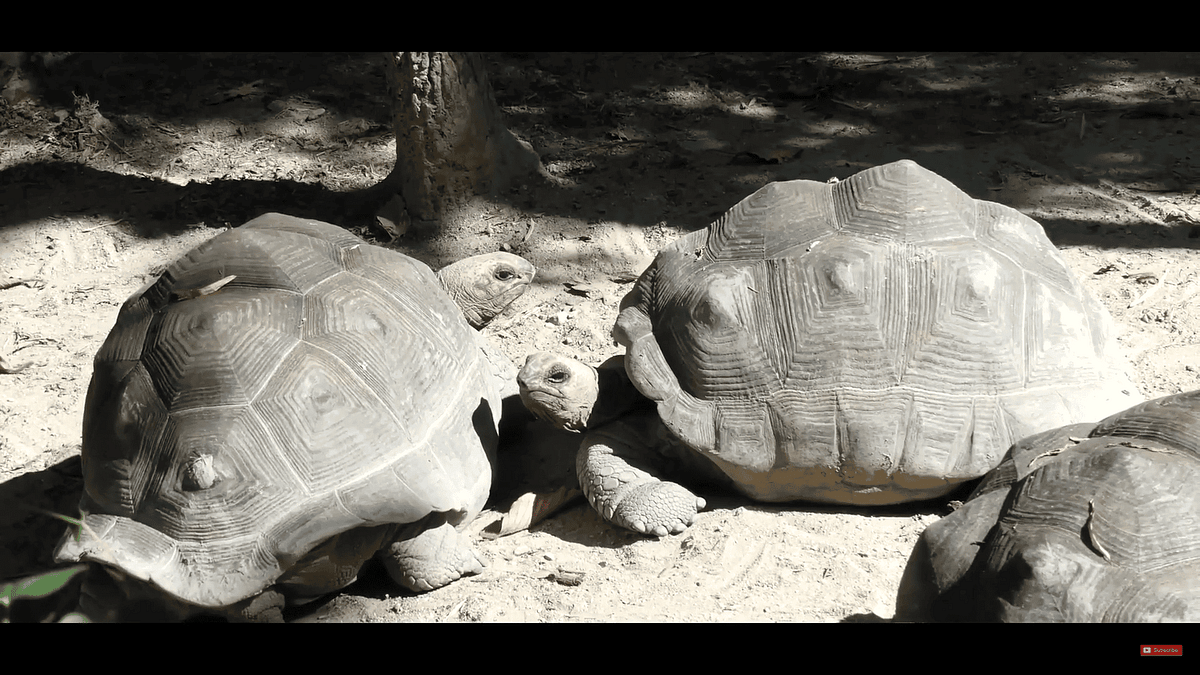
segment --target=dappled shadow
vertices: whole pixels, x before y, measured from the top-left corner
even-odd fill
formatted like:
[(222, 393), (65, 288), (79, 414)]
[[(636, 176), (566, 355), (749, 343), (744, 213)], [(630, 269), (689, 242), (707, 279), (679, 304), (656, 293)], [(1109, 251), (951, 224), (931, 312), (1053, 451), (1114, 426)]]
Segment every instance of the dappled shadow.
[(952, 501), (965, 501), (980, 480), (973, 479), (958, 486), (948, 494), (935, 498), (897, 504), (860, 506), (845, 504), (829, 504), (798, 500), (798, 501), (774, 503), (756, 502), (731, 490), (718, 490), (710, 489), (696, 490), (708, 503), (708, 510), (743, 508), (748, 511), (767, 513), (801, 512), (863, 516), (896, 517), (911, 517), (922, 514), (948, 515), (952, 510), (947, 505)]
[[(719, 54), (489, 54), (489, 79), (514, 131), (532, 143), (548, 169), (569, 187), (496, 195), (497, 199), (547, 214), (650, 226), (664, 222), (687, 229), (702, 228), (756, 188), (775, 180), (844, 178), (867, 167), (907, 157), (940, 174), (977, 198), (994, 200), (1024, 211), (1055, 210), (1045, 185), (1098, 187), (1107, 181), (1150, 193), (1193, 193), (1200, 185), (1191, 157), (1200, 157), (1192, 100), (1200, 98), (1200, 59), (1188, 54)], [(391, 128), (382, 54), (77, 53), (36, 58), (29, 75), (33, 93), (51, 106), (73, 107), (76, 96), (87, 96), (123, 131), (134, 135), (161, 120), (198, 125), (220, 118), (252, 136), (264, 132), (263, 119), (282, 98), (299, 98), (337, 120), (362, 117), (374, 132)], [(235, 176), (182, 186), (165, 181), (37, 162), (0, 172), (0, 227), (51, 215), (86, 212), (147, 220), (136, 227), (147, 235), (197, 222), (236, 224), (270, 209), (352, 226), (366, 226), (381, 193), (355, 195), (308, 181), (251, 180)], [(1102, 209), (1041, 218), (1056, 244), (1113, 245), (1110, 213)], [(1193, 246), (1198, 242), (1190, 226), (1119, 246)], [(1159, 221), (1130, 212), (1131, 223), (1162, 226)], [(1044, 177), (1026, 189), (1020, 178)], [(137, 166), (154, 176), (162, 166)]]
[(238, 106), (243, 102), (265, 107), (273, 100), (298, 92), (313, 102), (337, 109), (340, 114), (363, 116), (380, 125), (391, 125), (383, 75), (384, 60), (383, 53), (175, 52), (75, 52), (32, 56), (27, 62), (31, 91), (48, 105), (72, 108), (75, 96), (86, 96), (100, 104), (105, 115), (139, 115), (194, 124), (209, 118), (229, 115), (252, 118), (254, 106)]
[(0, 228), (48, 217), (69, 217), (80, 214), (124, 220), (142, 237), (156, 237), (176, 234), (197, 223), (205, 223), (211, 226), (237, 226), (265, 212), (275, 211), (345, 225), (364, 220), (379, 201), (364, 190), (359, 194), (334, 192), (319, 184), (284, 180), (266, 181), (239, 179), (218, 179), (211, 182), (180, 185), (165, 181), (104, 171), (73, 163), (57, 162), (23, 165), (0, 171)]
[[(1109, 181), (1148, 193), (1193, 193), (1200, 185), (1200, 172), (1193, 170), (1196, 122), (1191, 100), (1200, 97), (1199, 60), (1187, 54), (853, 54), (699, 54), (657, 55), (505, 55), (492, 62), (497, 97), (512, 115), (511, 125), (531, 139), (546, 164), (597, 197), (599, 217), (649, 226), (662, 220), (691, 229), (703, 227), (750, 192), (773, 180), (843, 178), (870, 166), (908, 157), (945, 177), (974, 197), (1000, 202), (1029, 213), (1053, 208), (1054, 194), (1046, 195), (1046, 185), (1097, 187)], [(1114, 209), (1071, 212), (1067, 218), (1054, 218), (1049, 233), (1054, 242), (1106, 245)], [(1189, 225), (1139, 242), (1119, 241), (1121, 246), (1193, 246), (1197, 242)], [(1130, 212), (1133, 224), (1162, 224)], [(1026, 188), (1018, 178), (1045, 177)]]
[[(211, 225), (236, 225), (267, 211), (278, 211), (348, 225), (364, 225), (387, 196), (377, 189), (339, 190), (311, 180), (270, 179), (271, 172), (234, 168), (221, 177), (190, 176), (182, 157), (201, 151), (212, 154), (229, 133), (261, 142), (256, 156), (296, 154), (301, 161), (328, 150), (287, 135), (297, 121), (318, 120), (322, 140), (345, 145), (391, 132), (390, 107), (383, 76), (383, 54), (82, 53), (26, 55), (22, 71), (32, 98), (45, 108), (6, 110), (6, 133), (25, 137), (42, 149), (35, 160), (13, 163), (30, 145), (14, 145), (0, 172), (0, 228), (42, 218), (84, 215), (126, 220), (142, 236), (169, 235), (201, 222)], [(47, 162), (45, 149), (58, 149)]]

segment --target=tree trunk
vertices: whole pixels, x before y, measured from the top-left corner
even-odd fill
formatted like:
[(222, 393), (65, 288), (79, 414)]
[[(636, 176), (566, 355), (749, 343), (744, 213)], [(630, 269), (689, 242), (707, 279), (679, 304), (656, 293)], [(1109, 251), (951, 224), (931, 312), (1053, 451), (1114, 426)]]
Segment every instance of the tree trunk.
[(385, 210), (412, 224), (419, 234), (427, 234), (441, 224), (454, 220), (460, 207), (470, 196), (495, 192), (513, 184), (513, 180), (547, 175), (533, 149), (507, 130), (489, 84), (480, 55), (457, 53), (399, 53), (389, 55), (388, 86), (393, 99), (393, 119), (397, 150), (396, 166), (387, 181), (395, 186), (398, 195)]

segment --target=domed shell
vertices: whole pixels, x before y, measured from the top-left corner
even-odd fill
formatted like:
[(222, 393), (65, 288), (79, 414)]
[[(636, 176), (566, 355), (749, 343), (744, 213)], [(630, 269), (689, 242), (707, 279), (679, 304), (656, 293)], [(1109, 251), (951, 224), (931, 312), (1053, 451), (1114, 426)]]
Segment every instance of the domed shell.
[(800, 499), (840, 503), (879, 504), (934, 497), (993, 468), (1013, 441), (1031, 433), (1076, 421), (1099, 419), (1140, 399), (1117, 354), (1110, 316), (1074, 277), (1037, 223), (1008, 207), (971, 198), (948, 181), (908, 160), (868, 169), (834, 185), (803, 180), (771, 183), (740, 202), (710, 228), (687, 235), (661, 252), (624, 301), (613, 335), (627, 347), (626, 368), (641, 392), (657, 402), (662, 421), (679, 438), (717, 463), (750, 496), (767, 502)]
[(81, 505), (92, 533), (63, 539), (58, 558), (102, 561), (196, 606), (225, 606), (258, 593), (319, 542), (351, 528), (417, 521), (432, 512), (478, 513), (488, 493), (500, 401), (471, 329), (430, 268), (401, 254), (369, 245), (336, 226), (270, 213), (217, 236), (183, 256), (154, 283), (128, 300), (97, 356), (86, 403), (82, 454), (86, 493)]
[(1147, 622), (1200, 620), (1200, 531), (1196, 526), (1200, 496), (1194, 488), (1200, 481), (1200, 390), (1144, 402), (1095, 424), (1075, 424), (1033, 435), (1016, 443), (1003, 463), (989, 473), (961, 508), (927, 528), (913, 552), (899, 591), (898, 610), (907, 614), (906, 620), (973, 621)]

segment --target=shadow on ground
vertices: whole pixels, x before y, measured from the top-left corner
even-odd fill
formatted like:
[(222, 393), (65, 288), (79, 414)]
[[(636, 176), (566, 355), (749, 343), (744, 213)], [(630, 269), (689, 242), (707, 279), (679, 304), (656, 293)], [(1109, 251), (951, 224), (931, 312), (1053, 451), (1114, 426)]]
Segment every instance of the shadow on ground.
[[(970, 194), (1034, 213), (1046, 199), (1063, 199), (1063, 185), (1104, 190), (1105, 182), (1143, 193), (1194, 192), (1200, 182), (1192, 157), (1199, 157), (1194, 110), (1200, 100), (1197, 57), (1187, 54), (803, 54), (505, 54), (489, 56), (490, 79), (515, 131), (530, 140), (548, 168), (571, 187), (534, 194), (496, 196), (551, 215), (618, 221), (649, 227), (664, 221), (688, 229), (703, 227), (740, 199), (771, 180), (842, 178), (867, 167), (909, 157), (952, 181)], [(206, 126), (221, 119), (242, 134), (261, 133), (283, 101), (312, 106), (335, 121), (365, 120), (363, 134), (387, 133), (389, 117), (383, 54), (73, 54), (32, 56), (25, 67), (30, 95), (65, 112), (87, 96), (115, 125), (110, 134), (127, 144), (165, 124)], [(164, 145), (161, 153), (126, 157), (109, 147), (116, 161), (137, 166), (134, 176), (83, 167), (75, 157), (0, 167), (0, 226), (80, 213), (129, 218), (139, 232), (152, 237), (198, 222), (236, 225), (270, 209), (366, 228), (381, 197), (325, 188), (318, 182), (229, 178), (177, 186), (153, 175), (188, 149)], [(1042, 219), (1055, 243), (1107, 245), (1106, 217), (1083, 210)], [(1159, 220), (1165, 245), (1193, 246), (1200, 231), (1189, 219)]]

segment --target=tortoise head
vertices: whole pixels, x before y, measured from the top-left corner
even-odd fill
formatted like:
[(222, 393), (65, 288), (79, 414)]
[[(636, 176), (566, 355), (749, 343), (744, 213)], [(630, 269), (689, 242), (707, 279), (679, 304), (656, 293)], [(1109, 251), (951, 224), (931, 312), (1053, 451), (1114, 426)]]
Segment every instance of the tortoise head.
[(527, 409), (544, 421), (564, 429), (579, 431), (595, 427), (617, 418), (640, 403), (646, 403), (646, 399), (635, 389), (625, 372), (623, 357), (613, 357), (595, 369), (572, 358), (548, 352), (530, 354), (517, 377), (521, 398)]
[(599, 394), (598, 377), (595, 369), (572, 358), (547, 352), (530, 354), (517, 377), (521, 398), (526, 407), (539, 418), (557, 427), (578, 431), (585, 429)]
[(474, 328), (479, 329), (485, 326), (524, 293), (533, 280), (536, 271), (533, 265), (519, 256), (502, 252), (471, 256), (439, 270), (438, 276), (443, 286), (461, 309), (469, 324)]

